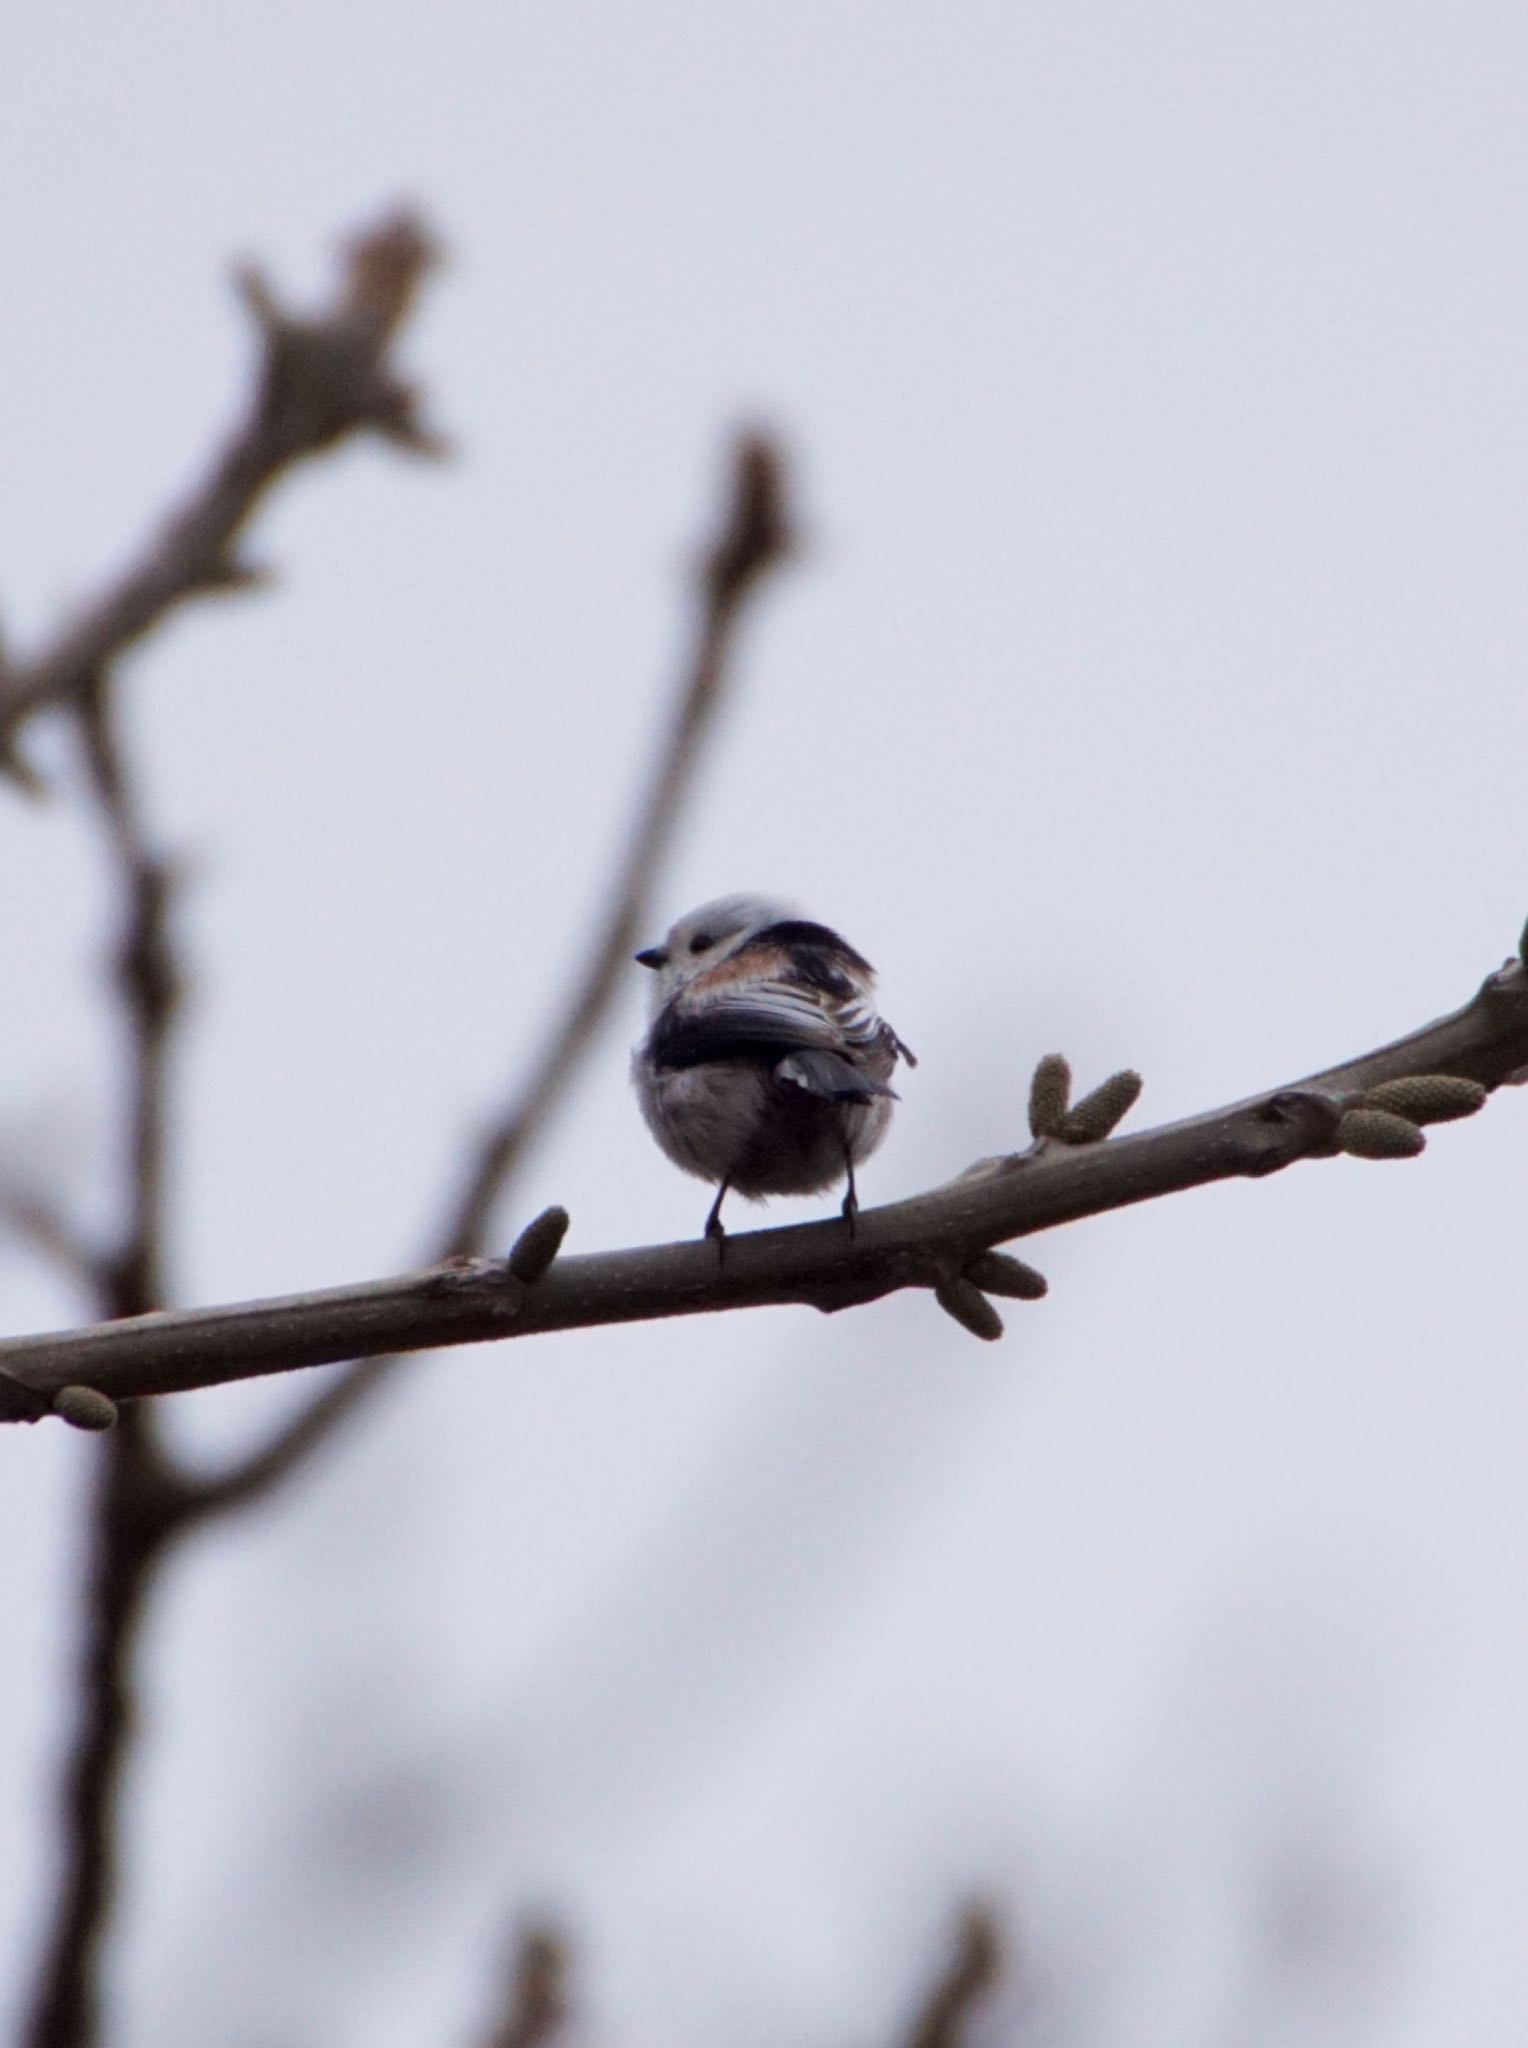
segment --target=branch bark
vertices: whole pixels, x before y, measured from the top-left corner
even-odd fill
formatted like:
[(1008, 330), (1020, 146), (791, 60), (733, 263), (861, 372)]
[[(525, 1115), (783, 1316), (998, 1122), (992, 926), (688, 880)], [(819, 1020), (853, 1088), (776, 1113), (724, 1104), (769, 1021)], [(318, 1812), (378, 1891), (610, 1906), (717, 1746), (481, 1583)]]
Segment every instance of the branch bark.
[(1137, 1135), (1078, 1145), (1042, 1138), (1026, 1151), (981, 1162), (943, 1188), (859, 1214), (852, 1237), (840, 1219), (728, 1237), (723, 1254), (707, 1240), (561, 1258), (534, 1284), (515, 1278), (508, 1260), (459, 1258), (404, 1277), (290, 1297), (123, 1321), (0, 1343), (0, 1420), (37, 1420), (63, 1386), (82, 1383), (119, 1400), (188, 1390), (366, 1355), (412, 1351), (609, 1324), (791, 1302), (836, 1311), (909, 1287), (935, 1288), (975, 1267), (993, 1246), (1097, 1214), (1231, 1177), (1262, 1177), (1305, 1159), (1336, 1156), (1342, 1122), (1380, 1084), (1415, 1075), (1453, 1075), (1495, 1089), (1528, 1073), (1528, 972), (1518, 958), (1487, 978), (1469, 1004), (1404, 1038), (1271, 1092)]

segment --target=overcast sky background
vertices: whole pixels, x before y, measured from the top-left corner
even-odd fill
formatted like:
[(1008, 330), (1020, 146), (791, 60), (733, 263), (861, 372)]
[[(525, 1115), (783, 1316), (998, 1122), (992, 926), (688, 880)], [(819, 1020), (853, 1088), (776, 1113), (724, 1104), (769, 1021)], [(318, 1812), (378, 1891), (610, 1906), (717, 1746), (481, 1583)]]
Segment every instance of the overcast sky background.
[[(461, 457), (436, 470), (367, 447), (312, 471), (271, 505), (250, 550), (281, 572), (273, 594), (186, 614), (131, 666), (132, 726), (164, 837), (193, 856), (196, 998), (177, 1120), (176, 1292), (203, 1302), (367, 1278), (419, 1254), (476, 1120), (518, 1069), (579, 953), (689, 630), (688, 564), (716, 506), (725, 430), (764, 418), (789, 439), (811, 545), (757, 614), (728, 718), (663, 887), (661, 920), (739, 887), (794, 896), (875, 960), (887, 1013), (922, 1058), (862, 1195), (889, 1200), (1018, 1141), (1033, 1059), (1063, 1048), (1087, 1083), (1126, 1063), (1148, 1079), (1136, 1124), (1182, 1115), (1355, 1053), (1456, 1006), (1511, 948), (1528, 906), (1523, 767), (1528, 736), (1528, 20), (1496, 5), (620, 5), (9, 3), (0, 331), (0, 599), (12, 638), (29, 646), (139, 542), (242, 402), (250, 351), (226, 267), (257, 254), (295, 298), (324, 291), (337, 237), (402, 195), (424, 206), (453, 249), (406, 349)], [(825, 2048), (890, 2040), (964, 1896), (994, 1896), (1022, 1943), (1029, 2005), (1000, 2004), (979, 2041), (1178, 2048), (1519, 2042), (1528, 1998), (1523, 1276), (1527, 1104), (1508, 1093), (1408, 1166), (1338, 1161), (1090, 1222), (1030, 1246), (1053, 1291), (985, 1348), (912, 1295), (829, 1321), (797, 1310), (576, 1335), (431, 1359), (280, 1507), (203, 1540), (163, 1587), (133, 1799), (114, 2048), (409, 2048), (473, 2040), (507, 1922), (528, 1905), (564, 1914), (577, 1942), (588, 2042), (628, 2048)], [(69, 809), (0, 800), (0, 1140), (105, 1217), (100, 875)], [(43, 1907), (89, 1442), (54, 1426), (0, 1440), (0, 1542), (9, 1646), (0, 1698), (0, 1994), (12, 2010)], [(637, 968), (621, 1013), (502, 1228), (562, 1201), (579, 1249), (690, 1235), (708, 1201), (647, 1140), (625, 1081), (643, 993)], [(230, 1448), (302, 1389), (271, 1385), (192, 1397), (176, 1419), (197, 1446)], [(78, 1305), (11, 1247), (0, 1258), (6, 1329), (73, 1321)]]

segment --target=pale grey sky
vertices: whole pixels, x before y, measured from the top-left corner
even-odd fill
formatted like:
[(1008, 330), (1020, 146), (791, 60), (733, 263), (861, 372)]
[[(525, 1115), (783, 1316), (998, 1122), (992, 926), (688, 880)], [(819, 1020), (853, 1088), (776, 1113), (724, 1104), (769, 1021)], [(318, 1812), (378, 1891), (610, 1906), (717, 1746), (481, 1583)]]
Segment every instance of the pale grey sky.
[[(277, 590), (184, 619), (133, 666), (134, 725), (167, 836), (195, 855), (196, 1007), (185, 1080), (177, 1288), (198, 1301), (361, 1278), (414, 1256), (476, 1115), (515, 1070), (575, 955), (686, 633), (685, 568), (715, 500), (724, 428), (771, 420), (795, 451), (812, 546), (764, 608), (661, 914), (737, 887), (797, 896), (877, 962), (886, 1010), (922, 1057), (864, 1197), (905, 1194), (1019, 1138), (1029, 1064), (1059, 1046), (1086, 1077), (1137, 1064), (1153, 1122), (1302, 1073), (1451, 1009), (1511, 947), (1528, 905), (1522, 766), (1528, 732), (1527, 23), (1489, 5), (472, 5), (10, 5), (0, 20), (8, 93), (0, 335), (0, 609), (23, 644), (137, 541), (232, 413), (248, 364), (226, 265), (257, 254), (294, 295), (322, 287), (336, 235), (401, 194), (425, 207), (454, 250), (408, 350), (462, 456), (439, 471), (351, 453), (281, 497), (255, 537)], [(887, 2040), (961, 1895), (990, 1890), (1021, 1930), (1059, 2042), (1432, 2046), (1522, 2038), (1528, 1825), (1522, 1252), (1528, 1105), (1508, 1094), (1404, 1168), (1342, 1161), (1086, 1224), (1033, 1247), (1054, 1291), (986, 1350), (914, 1297), (829, 1321), (788, 1312), (568, 1337), (433, 1360), (281, 1511), (210, 1539), (164, 1589), (131, 1832), (118, 2048), (283, 2044), (398, 2048), (471, 2039), (507, 1913), (551, 1901), (581, 1939), (591, 2042), (672, 2048)], [(104, 1050), (91, 1002), (102, 904), (70, 819), (0, 803), (0, 945), (10, 966), (0, 1131), (92, 1200)], [(0, 1708), (0, 1996), (39, 1913), (87, 1444), (53, 1427), (0, 1440), (0, 1515), (12, 1649)], [(625, 1005), (521, 1204), (566, 1203), (579, 1248), (691, 1233), (706, 1199), (650, 1146), (624, 1079), (641, 990)], [(1341, 1937), (1333, 1967), (1279, 1976), (1277, 1901), (1305, 1887), (1325, 1900)], [(186, 1403), (187, 1436), (230, 1445), (294, 1392), (255, 1387)], [(0, 1265), (7, 1329), (70, 1319), (66, 1298), (13, 1254)]]

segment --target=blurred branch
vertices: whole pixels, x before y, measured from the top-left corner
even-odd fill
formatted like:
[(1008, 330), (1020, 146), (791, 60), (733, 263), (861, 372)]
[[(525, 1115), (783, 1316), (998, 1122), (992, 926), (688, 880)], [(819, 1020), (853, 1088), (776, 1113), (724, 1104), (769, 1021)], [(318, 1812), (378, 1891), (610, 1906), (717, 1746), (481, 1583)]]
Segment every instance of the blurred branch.
[(259, 332), (261, 363), (254, 397), (247, 415), (184, 505), (171, 516), (147, 552), (94, 600), (34, 660), (0, 669), (0, 767), (35, 787), (36, 779), (15, 750), (20, 726), (43, 707), (75, 705), (119, 657), (188, 598), (246, 590), (261, 579), (239, 556), (235, 545), (265, 493), (284, 472), (357, 432), (371, 431), (414, 453), (439, 454), (444, 444), (420, 420), (415, 392), (398, 378), (390, 360), (394, 340), (438, 251), (422, 222), (400, 211), (353, 238), (329, 309), (315, 318), (297, 319), (284, 310), (261, 272), (249, 266), (239, 276), (241, 294)]
[(179, 1522), (177, 1487), (160, 1445), (154, 1411), (129, 1410), (100, 1445), (89, 1521), (84, 1623), (73, 1729), (69, 1738), (62, 1787), (62, 1865), (49, 1924), (40, 1946), (35, 1986), (20, 2038), (27, 2048), (90, 2048), (100, 2035), (100, 1955), (119, 1870), (118, 1825), (119, 1795), (136, 1722), (134, 1667), (139, 1628), (156, 1572)]
[[(434, 252), (420, 225), (400, 215), (354, 241), (332, 311), (311, 323), (288, 318), (256, 272), (243, 277), (244, 296), (260, 326), (264, 357), (252, 410), (203, 483), (150, 551), (29, 666), (0, 674), (0, 766), (30, 781), (13, 743), (20, 724), (43, 707), (63, 708), (75, 718), (85, 759), (85, 787), (121, 903), (113, 985), (126, 1037), (124, 1211), (115, 1244), (93, 1256), (67, 1223), (34, 1206), (12, 1214), (74, 1265), (109, 1318), (139, 1318), (156, 1310), (164, 1297), (165, 1157), (170, 1056), (182, 982), (173, 927), (176, 872), (149, 842), (116, 725), (113, 662), (180, 603), (195, 594), (246, 587), (253, 579), (233, 545), (263, 493), (286, 468), (364, 427), (421, 452), (436, 445), (416, 419), (414, 394), (392, 377), (387, 352)], [(141, 1621), (155, 1576), (170, 1544), (205, 1512), (201, 1490), (181, 1471), (159, 1436), (159, 1416), (142, 1408), (122, 1418), (100, 1447), (89, 1521), (85, 1619), (74, 1727), (64, 1768), (62, 1868), (23, 2035), (26, 2048), (90, 2048), (100, 2035), (100, 1954), (117, 1878), (119, 1792), (135, 1725), (134, 1665)]]
[(559, 2034), (568, 2016), (567, 1982), (568, 1958), (566, 1944), (555, 1931), (534, 1925), (525, 1930), (516, 1943), (509, 1970), (503, 2014), (482, 2044), (482, 2048), (546, 2048)]
[(949, 1958), (902, 2041), (902, 2048), (962, 2048), (967, 2022), (975, 2008), (995, 1986), (1003, 1965), (1002, 1943), (996, 1921), (985, 1907), (972, 1905), (961, 1916)]
[[(75, 1727), (65, 1765), (63, 1854), (57, 1897), (23, 2037), (28, 2048), (87, 2048), (100, 2034), (99, 1954), (116, 1884), (118, 1796), (134, 1726), (133, 1666), (139, 1626), (157, 1565), (190, 1511), (186, 1484), (160, 1439), (158, 1414), (139, 1408), (125, 1417), (100, 1446), (88, 1531), (88, 1576)], [(141, 1317), (162, 1300), (165, 1148), (168, 1065), (181, 981), (172, 929), (172, 870), (146, 839), (116, 728), (111, 684), (104, 673), (94, 676), (73, 706), (86, 759), (86, 784), (121, 904), (114, 986), (125, 1035), (124, 1211), (115, 1244), (82, 1264), (104, 1315)]]
[[(695, 647), (684, 669), (656, 763), (574, 986), (552, 1022), (522, 1087), (481, 1138), (437, 1244), (437, 1259), (470, 1258), (482, 1251), (495, 1208), (571, 1081), (614, 1001), (649, 910), (653, 887), (691, 792), (705, 739), (726, 690), (735, 638), (748, 597), (790, 551), (792, 536), (783, 461), (775, 445), (758, 435), (746, 435), (735, 450), (719, 532), (702, 558)], [(360, 1344), (338, 1354), (356, 1361), (249, 1456), (204, 1484), (201, 1499), (208, 1512), (238, 1507), (295, 1472), (390, 1378), (402, 1361), (383, 1344)]]
[(164, 1165), (169, 1053), (183, 983), (171, 927), (176, 879), (173, 865), (150, 847), (129, 781), (116, 722), (115, 694), (105, 676), (96, 676), (82, 693), (76, 708), (91, 795), (121, 900), (120, 937), (113, 965), (115, 989), (127, 1039), (126, 1205), (119, 1244), (103, 1256), (97, 1284), (109, 1316), (137, 1316), (159, 1306), (164, 1298)]
[[(1461, 1113), (1528, 1070), (1528, 970), (1518, 958), (1490, 976), (1465, 1007), (1401, 1040), (1268, 1094), (1134, 1136), (1077, 1142), (1042, 1136), (1026, 1151), (982, 1162), (943, 1188), (860, 1214), (852, 1238), (840, 1219), (728, 1237), (722, 1256), (710, 1240), (560, 1258), (534, 1283), (516, 1277), (508, 1260), (457, 1258), (417, 1274), (369, 1284), (0, 1342), (0, 1419), (35, 1420), (60, 1388), (75, 1382), (119, 1400), (207, 1386), (370, 1354), (404, 1352), (568, 1329), (782, 1303), (838, 1310), (909, 1287), (995, 1292), (1034, 1298), (1039, 1276), (987, 1248), (1066, 1223), (1229, 1177), (1263, 1177), (1304, 1159), (1337, 1156), (1350, 1123), (1400, 1127), (1412, 1152), (1422, 1144), (1421, 1119)], [(1389, 1106), (1409, 1101), (1419, 1124)]]

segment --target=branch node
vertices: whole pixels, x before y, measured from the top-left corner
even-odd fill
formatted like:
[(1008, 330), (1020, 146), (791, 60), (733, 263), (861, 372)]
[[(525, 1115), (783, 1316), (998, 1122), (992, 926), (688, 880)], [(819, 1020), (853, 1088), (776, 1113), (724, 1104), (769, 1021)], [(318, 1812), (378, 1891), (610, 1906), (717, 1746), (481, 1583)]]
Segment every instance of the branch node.
[(1416, 1125), (1456, 1120), (1476, 1114), (1489, 1100), (1489, 1091), (1480, 1082), (1450, 1074), (1419, 1074), (1383, 1082), (1367, 1091), (1362, 1107), (1391, 1113)]
[(973, 1335), (987, 1342), (995, 1341), (1003, 1335), (1004, 1327), (1001, 1318), (978, 1286), (964, 1276), (952, 1276), (939, 1281), (934, 1288), (935, 1299), (945, 1312)]
[(506, 1264), (511, 1277), (528, 1284), (533, 1284), (543, 1278), (557, 1257), (570, 1223), (569, 1213), (559, 1205), (546, 1209), (521, 1231), (510, 1250)]
[(73, 1384), (62, 1387), (53, 1398), (51, 1411), (76, 1429), (97, 1432), (111, 1429), (118, 1420), (118, 1407), (109, 1397), (88, 1386)]
[(478, 1255), (460, 1254), (450, 1256), (438, 1263), (428, 1274), (426, 1283), (431, 1293), (454, 1299), (465, 1297), (499, 1299), (506, 1313), (517, 1312), (523, 1297), (521, 1288), (509, 1273), (505, 1261)]
[(1407, 1118), (1383, 1109), (1361, 1107), (1344, 1113), (1337, 1127), (1336, 1138), (1340, 1150), (1356, 1157), (1373, 1159), (1414, 1157), (1425, 1149), (1426, 1139), (1421, 1129)]
[(995, 1250), (986, 1250), (964, 1268), (964, 1277), (984, 1292), (1015, 1299), (1034, 1301), (1044, 1298), (1048, 1292), (1048, 1282), (1036, 1269), (1011, 1256)]
[(1028, 1109), (1029, 1126), (1033, 1139), (1060, 1138), (1070, 1103), (1072, 1076), (1069, 1064), (1059, 1052), (1042, 1056), (1037, 1064), (1031, 1082)]
[(1063, 1143), (1078, 1145), (1100, 1142), (1110, 1136), (1139, 1098), (1143, 1087), (1142, 1077), (1134, 1070), (1122, 1070), (1113, 1074), (1073, 1106), (1067, 1114), (1059, 1134)]

